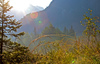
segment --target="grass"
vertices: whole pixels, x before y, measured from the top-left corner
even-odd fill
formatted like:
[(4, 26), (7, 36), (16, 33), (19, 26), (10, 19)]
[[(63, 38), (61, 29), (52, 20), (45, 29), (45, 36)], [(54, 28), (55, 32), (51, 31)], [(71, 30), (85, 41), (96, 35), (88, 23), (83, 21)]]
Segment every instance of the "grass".
[[(20, 51), (20, 53), (18, 52), (18, 50), (15, 50), (15, 52), (10, 52), (10, 53), (8, 52), (7, 54), (5, 54), (6, 57), (8, 55), (9, 57), (7, 57), (8, 59), (6, 63), (11, 64), (12, 62), (11, 61), (14, 61), (14, 64), (100, 64), (100, 42), (98, 37), (98, 41), (95, 41), (94, 39), (91, 39), (90, 43), (88, 43), (87, 38), (83, 36), (81, 36), (78, 38), (75, 37), (75, 38), (67, 37), (66, 35), (46, 35), (46, 36), (41, 36), (41, 37), (39, 37), (37, 39), (35, 39), (31, 43), (29, 43), (29, 46), (33, 43), (34, 45), (35, 41), (36, 41), (44, 37), (48, 37), (51, 38), (51, 36), (57, 36), (57, 37), (60, 36), (60, 37), (64, 37), (61, 40), (55, 40), (55, 41), (48, 42), (46, 41), (44, 42), (44, 41), (41, 41), (37, 44), (38, 45), (33, 48), (33, 50), (30, 51), (29, 52), (27, 51), (27, 52), (25, 52), (25, 56), (23, 54), (24, 54), (24, 52)], [(28, 49), (29, 50), (29, 47), (25, 48), (25, 49), (22, 49), (23, 47), (22, 48), (21, 47), (17, 47), (15, 48), (16, 49), (18, 48), (19, 50), (21, 50), (22, 49), (23, 51), (25, 51), (25, 49), (27, 50)], [(20, 56), (20, 59), (23, 59), (20, 61), (18, 56)], [(13, 55), (9, 55), (9, 54), (12, 53)], [(11, 61), (9, 61), (9, 58), (11, 58), (10, 60), (11, 60)], [(18, 59), (19, 63), (17, 62)], [(21, 48), (21, 49), (19, 49), (19, 48)], [(15, 53), (15, 52), (17, 52)], [(20, 54), (18, 55), (18, 54)], [(66, 37), (67, 37), (67, 38)], [(17, 44), (17, 43), (16, 43)], [(9, 53), (9, 54), (8, 53)], [(15, 60), (14, 60), (15, 59)], [(5, 60), (6, 61), (6, 60)], [(23, 61), (22, 61), (23, 60)]]
[[(81, 37), (77, 39), (70, 39), (72, 38), (65, 40), (64, 39), (51, 42), (47, 42), (47, 44), (45, 43), (47, 45), (43, 45), (41, 48), (41, 52), (40, 50), (39, 52), (37, 48), (38, 53), (37, 53), (38, 55), (35, 63), (33, 64), (100, 64), (100, 41), (96, 41), (92, 39), (91, 38), (90, 44), (86, 44), (89, 43), (86, 41), (88, 40), (83, 37)], [(42, 53), (47, 52), (44, 54)], [(36, 52), (35, 50), (34, 52)], [(50, 43), (52, 44), (49, 44)]]

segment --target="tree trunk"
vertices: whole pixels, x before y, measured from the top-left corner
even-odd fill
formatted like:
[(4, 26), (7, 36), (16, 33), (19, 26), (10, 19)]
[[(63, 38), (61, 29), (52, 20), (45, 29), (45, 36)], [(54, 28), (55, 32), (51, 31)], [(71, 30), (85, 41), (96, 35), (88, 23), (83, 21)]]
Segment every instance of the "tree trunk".
[(0, 63), (3, 64), (2, 59), (3, 46), (3, 33), (4, 35), (3, 27), (4, 19), (3, 21), (4, 13), (4, 0), (3, 0), (3, 4), (2, 7), (3, 5), (2, 14), (2, 21), (1, 19), (2, 23), (2, 32), (1, 41), (1, 45), (0, 50), (1, 48), (0, 55), (1, 53), (0, 58)]

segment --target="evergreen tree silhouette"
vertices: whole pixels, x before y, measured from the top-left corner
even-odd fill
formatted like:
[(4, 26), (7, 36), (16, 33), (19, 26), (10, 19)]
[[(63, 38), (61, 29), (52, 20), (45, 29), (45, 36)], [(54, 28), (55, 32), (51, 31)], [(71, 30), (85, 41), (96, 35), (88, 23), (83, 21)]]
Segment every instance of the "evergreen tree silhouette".
[(73, 28), (73, 26), (71, 26), (71, 29), (69, 31), (69, 35), (71, 36), (75, 36), (75, 32)]
[(21, 22), (16, 21), (14, 18), (14, 20), (11, 18), (15, 16), (7, 15), (7, 12), (11, 10), (12, 6), (9, 5), (9, 1), (5, 2), (5, 0), (0, 0), (0, 10), (1, 8), (0, 13), (0, 63), (3, 64), (2, 60), (3, 46), (3, 45), (7, 45), (7, 43), (11, 42), (9, 38), (8, 39), (8, 35), (10, 35), (16, 37), (17, 37), (24, 34), (24, 32), (18, 33), (20, 34), (15, 34), (16, 31), (17, 33), (17, 29), (21, 27), (21, 25), (22, 27)]
[(66, 36), (67, 35), (69, 34), (68, 31), (68, 30), (65, 26), (63, 32)]
[(35, 26), (34, 28), (34, 35), (36, 36), (37, 35), (36, 28)]
[(54, 28), (52, 24), (50, 24), (49, 27), (45, 27), (45, 28), (42, 32), (43, 35), (52, 34), (56, 34), (56, 31), (55, 26)]

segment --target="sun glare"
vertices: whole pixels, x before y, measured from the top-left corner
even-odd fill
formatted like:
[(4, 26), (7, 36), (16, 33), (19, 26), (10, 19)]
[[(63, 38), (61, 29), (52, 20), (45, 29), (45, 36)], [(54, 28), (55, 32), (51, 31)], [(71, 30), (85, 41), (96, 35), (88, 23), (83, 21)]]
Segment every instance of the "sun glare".
[(43, 7), (45, 9), (48, 5), (49, 7), (49, 5), (52, 0), (40, 0), (42, 1), (38, 0), (6, 0), (11, 2), (9, 2), (12, 7), (13, 5), (13, 8), (14, 10), (23, 12), (26, 11), (26, 8), (27, 10), (30, 5)]
[(28, 0), (10, 0), (10, 5), (13, 6), (14, 10), (21, 11), (23, 12), (24, 11), (28, 8), (29, 5)]

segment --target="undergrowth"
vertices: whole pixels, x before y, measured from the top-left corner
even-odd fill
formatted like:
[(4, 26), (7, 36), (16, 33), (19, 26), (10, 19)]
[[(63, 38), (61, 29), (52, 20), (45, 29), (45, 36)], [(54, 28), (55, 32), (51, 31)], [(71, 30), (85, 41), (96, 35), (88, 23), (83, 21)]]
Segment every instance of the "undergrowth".
[[(37, 61), (33, 64), (100, 64), (100, 41), (95, 42), (94, 40), (91, 40), (89, 45), (86, 43), (89, 43), (85, 40), (78, 38), (80, 39), (75, 40), (75, 39), (73, 40), (69, 43), (68, 41), (60, 40), (52, 42), (48, 42), (53, 44), (49, 44), (42, 46), (44, 47), (43, 50), (41, 52), (37, 53), (38, 54), (37, 59), (34, 60)], [(43, 54), (43, 51), (44, 49), (46, 53), (47, 54)], [(50, 50), (48, 51), (46, 51), (48, 49), (50, 48)]]

